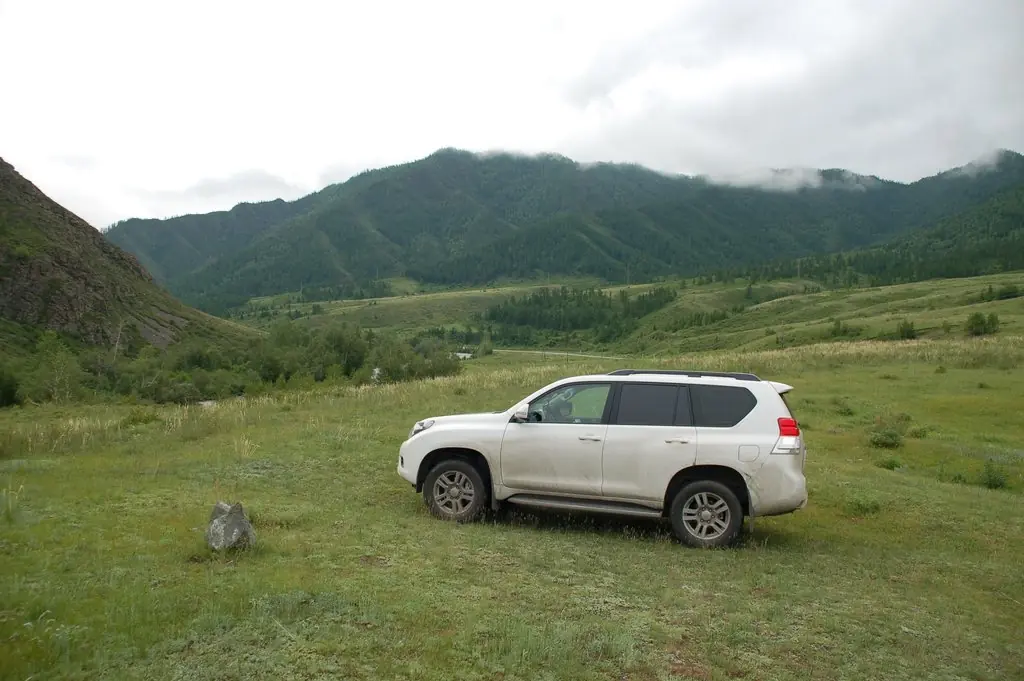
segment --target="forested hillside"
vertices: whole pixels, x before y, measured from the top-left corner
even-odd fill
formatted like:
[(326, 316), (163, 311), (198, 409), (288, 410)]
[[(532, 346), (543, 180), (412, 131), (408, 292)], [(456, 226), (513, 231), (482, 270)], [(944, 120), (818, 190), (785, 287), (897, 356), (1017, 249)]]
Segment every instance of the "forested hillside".
[(135, 254), (157, 281), (166, 282), (192, 271), (220, 257), (231, 254), (244, 247), (269, 228), (307, 212), (321, 197), (320, 193), (292, 202), (286, 202), (280, 199), (259, 203), (242, 203), (227, 211), (185, 216), (164, 220), (134, 218), (117, 223), (105, 233), (108, 239), (122, 248)]
[(740, 277), (755, 281), (774, 280), (801, 277), (818, 281), (830, 286), (841, 286), (859, 284), (884, 285), (936, 278), (965, 277), (1024, 269), (1024, 184), (1002, 191), (978, 206), (944, 219), (932, 227), (913, 231), (877, 247), (766, 263), (748, 268), (729, 268), (716, 273), (713, 277), (724, 281)]
[(297, 202), (252, 204), (218, 216), (188, 216), (172, 221), (128, 221), (107, 235), (132, 250), (159, 272), (170, 289), (191, 303), (219, 313), (254, 296), (311, 288), (349, 297), (383, 292), (379, 280), (399, 275), (437, 284), (479, 284), (499, 279), (576, 275), (596, 277), (613, 282), (699, 272), (874, 245), (977, 206), (999, 192), (1024, 183), (1024, 156), (1005, 151), (995, 166), (983, 171), (957, 169), (906, 185), (831, 169), (818, 173), (819, 184), (785, 192), (714, 184), (703, 178), (668, 176), (630, 165), (582, 165), (560, 156), (476, 155), (447, 148), (417, 162), (367, 172)]

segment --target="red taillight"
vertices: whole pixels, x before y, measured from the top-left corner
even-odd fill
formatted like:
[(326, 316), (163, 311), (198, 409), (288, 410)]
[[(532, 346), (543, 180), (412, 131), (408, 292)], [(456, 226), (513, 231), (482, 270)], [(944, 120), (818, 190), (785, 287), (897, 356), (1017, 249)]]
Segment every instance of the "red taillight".
[(797, 421), (792, 418), (781, 417), (778, 419), (779, 433), (780, 437), (800, 437), (800, 430)]

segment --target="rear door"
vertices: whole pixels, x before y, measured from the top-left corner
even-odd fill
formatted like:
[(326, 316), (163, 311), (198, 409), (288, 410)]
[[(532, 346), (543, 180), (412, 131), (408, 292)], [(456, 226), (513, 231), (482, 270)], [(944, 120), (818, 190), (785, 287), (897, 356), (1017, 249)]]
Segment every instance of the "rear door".
[(625, 500), (662, 501), (667, 482), (678, 470), (694, 463), (697, 449), (697, 434), (692, 422), (689, 395), (686, 387), (667, 383), (628, 382), (621, 385), (613, 404), (611, 417), (604, 444), (602, 496)]

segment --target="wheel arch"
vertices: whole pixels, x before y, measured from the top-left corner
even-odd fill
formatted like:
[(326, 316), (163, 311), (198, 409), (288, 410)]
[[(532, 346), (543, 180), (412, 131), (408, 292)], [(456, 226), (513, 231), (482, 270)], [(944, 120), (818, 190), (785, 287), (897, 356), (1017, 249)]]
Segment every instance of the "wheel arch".
[(489, 464), (485, 456), (480, 452), (474, 449), (455, 447), (444, 447), (431, 451), (421, 462), (417, 474), (415, 489), (418, 493), (422, 492), (424, 482), (430, 470), (443, 461), (452, 459), (465, 461), (474, 466), (484, 480), (489, 492), (494, 488)]
[(680, 470), (673, 476), (668, 485), (664, 496), (662, 514), (668, 516), (675, 495), (687, 484), (696, 481), (709, 480), (721, 483), (728, 487), (738, 497), (745, 517), (750, 514), (750, 494), (745, 480), (740, 472), (733, 468), (721, 465), (695, 465)]

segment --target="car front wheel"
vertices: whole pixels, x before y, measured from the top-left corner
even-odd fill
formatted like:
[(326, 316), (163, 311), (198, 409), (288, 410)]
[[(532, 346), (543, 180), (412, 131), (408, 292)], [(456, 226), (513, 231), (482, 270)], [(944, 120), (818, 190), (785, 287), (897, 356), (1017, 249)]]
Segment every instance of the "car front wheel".
[(684, 543), (691, 546), (703, 548), (715, 548), (729, 545), (737, 538), (743, 523), (742, 507), (736, 495), (730, 488), (716, 481), (704, 480), (688, 483), (675, 496), (670, 508), (670, 519), (676, 536)]
[(449, 459), (441, 462), (431, 469), (424, 481), (423, 492), (426, 503), (432, 514), (438, 518), (460, 522), (468, 522), (477, 519), (486, 507), (488, 493), (482, 476), (472, 464), (458, 459)]

